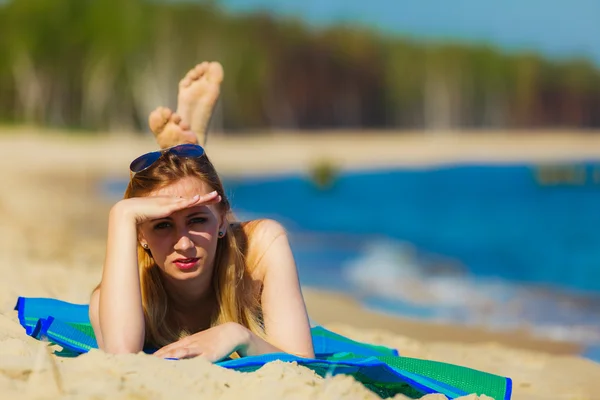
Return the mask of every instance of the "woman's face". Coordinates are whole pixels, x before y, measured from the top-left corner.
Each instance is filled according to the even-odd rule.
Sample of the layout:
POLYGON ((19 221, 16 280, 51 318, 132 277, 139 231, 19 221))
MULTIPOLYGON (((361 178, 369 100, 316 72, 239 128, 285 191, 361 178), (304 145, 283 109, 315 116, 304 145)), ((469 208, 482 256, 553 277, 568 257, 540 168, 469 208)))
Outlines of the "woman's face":
MULTIPOLYGON (((217 244, 219 231, 225 232, 225 221, 219 212, 218 205, 201 205, 178 211, 165 218, 146 221, 140 225, 140 239, 146 242, 157 265, 170 277, 180 280, 185 280, 212 272, 217 244)), ((187 198, 191 198, 196 195, 206 195, 214 190, 203 181, 193 177, 187 177, 157 191, 150 194, 150 196, 171 196, 187 198)))

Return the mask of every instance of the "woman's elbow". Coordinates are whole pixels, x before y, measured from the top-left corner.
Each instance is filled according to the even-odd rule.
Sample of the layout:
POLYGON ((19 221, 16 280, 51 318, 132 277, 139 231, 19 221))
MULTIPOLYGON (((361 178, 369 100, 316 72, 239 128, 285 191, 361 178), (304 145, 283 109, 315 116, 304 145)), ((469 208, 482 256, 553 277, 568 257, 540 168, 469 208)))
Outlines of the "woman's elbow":
POLYGON ((316 358, 314 352, 299 352, 291 354, 301 358, 312 359, 316 358))
POLYGON ((305 349, 301 351, 286 351, 288 354, 302 358, 306 358, 311 359, 315 358, 315 353, 313 349, 312 348, 310 349, 305 349))
POLYGON ((143 344, 126 340, 109 340, 111 341, 105 339, 104 344, 101 349, 105 352, 111 354, 134 354, 138 353, 143 350, 143 344))
POLYGON ((104 349, 102 349, 105 353, 118 355, 123 354, 136 354, 143 350, 137 347, 122 345, 115 345, 113 346, 107 346, 106 345, 104 349))

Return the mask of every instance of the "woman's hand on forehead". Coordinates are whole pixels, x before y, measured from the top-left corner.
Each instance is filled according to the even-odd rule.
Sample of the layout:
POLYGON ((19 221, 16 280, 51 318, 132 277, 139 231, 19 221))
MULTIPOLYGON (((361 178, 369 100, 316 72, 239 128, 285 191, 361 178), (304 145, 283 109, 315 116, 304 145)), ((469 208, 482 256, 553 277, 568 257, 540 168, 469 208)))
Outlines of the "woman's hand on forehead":
POLYGON ((128 218, 133 218, 137 224, 150 220, 164 218, 178 211, 189 208, 199 206, 205 206, 221 202, 221 196, 215 191, 204 195, 196 195, 190 198, 170 196, 153 196, 133 198, 122 200, 113 207, 114 211, 123 217, 128 218))

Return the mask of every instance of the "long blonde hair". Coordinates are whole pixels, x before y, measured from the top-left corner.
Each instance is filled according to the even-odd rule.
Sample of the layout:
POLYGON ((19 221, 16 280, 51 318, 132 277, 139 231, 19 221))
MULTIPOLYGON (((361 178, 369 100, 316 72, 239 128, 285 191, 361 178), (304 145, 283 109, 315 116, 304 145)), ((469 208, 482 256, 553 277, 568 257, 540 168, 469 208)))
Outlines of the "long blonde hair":
MULTIPOLYGON (((236 322, 246 327, 259 336, 265 337, 259 298, 253 286, 246 260, 248 242, 239 224, 234 223, 235 219, 221 181, 213 165, 205 154, 198 158, 180 158, 168 152, 162 155, 150 168, 134 175, 130 181, 123 198, 144 197, 183 178, 194 177, 203 181, 220 195, 223 200, 217 205, 222 216, 228 220, 226 235, 218 240, 212 277, 212 284, 218 306, 211 318, 211 327, 227 322, 236 322)), ((146 326, 146 345, 160 347, 176 341, 184 334, 174 321, 170 312, 169 298, 164 285, 160 270, 149 251, 145 249, 138 243, 138 263, 140 275, 142 302, 146 326)))

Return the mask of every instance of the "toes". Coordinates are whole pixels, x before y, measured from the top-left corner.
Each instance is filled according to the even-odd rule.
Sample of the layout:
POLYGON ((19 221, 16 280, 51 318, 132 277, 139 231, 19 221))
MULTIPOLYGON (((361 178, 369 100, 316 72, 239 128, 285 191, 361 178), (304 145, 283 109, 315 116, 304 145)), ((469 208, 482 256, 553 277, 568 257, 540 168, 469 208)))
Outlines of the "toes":
POLYGON ((223 81, 224 75, 224 71, 222 65, 218 62, 211 62, 208 68, 206 75, 207 80, 208 80, 213 83, 220 83, 223 81))
POLYGON ((187 76, 181 80, 179 84, 180 88, 184 88, 189 86, 191 84, 192 80, 188 78, 187 79, 187 76))
POLYGON ((194 69, 188 71, 184 78, 180 81, 180 87, 188 87, 192 82, 194 78, 193 77, 194 69))
POLYGON ((178 125, 179 125, 181 121, 181 117, 176 113, 172 113, 171 118, 170 116, 170 121, 178 125))
POLYGON ((172 112, 167 108, 163 107, 159 107, 150 113, 148 120, 148 123, 151 130, 154 134, 160 134, 171 116, 172 112))
POLYGON ((164 120, 165 125, 170 118, 173 113, 172 110, 166 107, 161 107, 161 115, 164 120))
POLYGON ((209 63, 205 61, 200 64, 196 65, 194 69, 192 70, 194 73, 193 75, 194 79, 198 79, 202 77, 207 71, 209 67, 209 63))
POLYGON ((191 85, 193 81, 198 79, 203 76, 206 72, 209 66, 209 62, 203 62, 195 66, 195 67, 188 71, 184 78, 179 83, 180 87, 187 87, 191 85))

